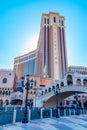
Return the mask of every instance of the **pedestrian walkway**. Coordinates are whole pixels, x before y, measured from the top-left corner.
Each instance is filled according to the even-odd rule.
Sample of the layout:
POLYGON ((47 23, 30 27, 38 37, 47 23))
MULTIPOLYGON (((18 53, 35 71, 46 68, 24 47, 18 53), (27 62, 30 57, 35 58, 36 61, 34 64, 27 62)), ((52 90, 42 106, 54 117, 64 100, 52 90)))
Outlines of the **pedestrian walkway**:
POLYGON ((41 119, 35 120, 31 120, 29 123, 25 124, 20 123, 12 124, 11 126, 11 124, 4 126, 0 126, 0 130, 87 130, 87 116, 85 115, 81 115, 83 116, 71 116, 67 117, 55 118, 48 118, 40 120, 41 119))

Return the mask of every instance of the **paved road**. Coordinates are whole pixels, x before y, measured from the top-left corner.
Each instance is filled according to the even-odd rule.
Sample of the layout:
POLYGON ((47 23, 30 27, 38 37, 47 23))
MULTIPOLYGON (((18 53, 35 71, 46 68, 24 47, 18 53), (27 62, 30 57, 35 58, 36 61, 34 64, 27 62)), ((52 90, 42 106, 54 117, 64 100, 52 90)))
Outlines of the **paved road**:
POLYGON ((83 115, 85 116, 72 116, 68 117, 54 118, 50 118, 39 120, 33 120, 31 121, 27 124, 18 123, 11 125, 11 124, 4 126, 0 126, 0 130, 87 130, 87 115, 83 115))

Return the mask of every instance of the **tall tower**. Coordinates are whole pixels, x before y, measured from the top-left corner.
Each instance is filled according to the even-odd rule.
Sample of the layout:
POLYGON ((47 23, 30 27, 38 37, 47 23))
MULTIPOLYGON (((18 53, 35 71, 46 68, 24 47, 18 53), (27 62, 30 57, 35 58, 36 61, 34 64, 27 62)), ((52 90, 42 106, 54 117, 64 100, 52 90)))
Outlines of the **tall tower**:
POLYGON ((59 15, 59 13, 50 12, 49 14, 43 14, 42 17, 40 31, 38 43, 37 49, 33 51, 23 55, 19 56, 14 59, 14 68, 18 77, 19 78, 27 74, 31 75, 35 75, 43 78, 51 78, 55 80, 61 80, 59 79, 63 78, 64 74, 67 70, 67 53, 66 48, 65 31, 65 21, 64 17, 59 15))
POLYGON ((62 78, 63 78, 64 74, 67 70, 67 53, 66 49, 65 32, 65 19, 64 17, 59 15, 59 13, 50 12, 49 14, 43 14, 42 17, 40 33, 39 38, 38 45, 37 50, 38 48, 37 63, 37 74, 39 74, 39 76, 43 77, 47 77, 52 78, 56 80, 58 80, 62 78))

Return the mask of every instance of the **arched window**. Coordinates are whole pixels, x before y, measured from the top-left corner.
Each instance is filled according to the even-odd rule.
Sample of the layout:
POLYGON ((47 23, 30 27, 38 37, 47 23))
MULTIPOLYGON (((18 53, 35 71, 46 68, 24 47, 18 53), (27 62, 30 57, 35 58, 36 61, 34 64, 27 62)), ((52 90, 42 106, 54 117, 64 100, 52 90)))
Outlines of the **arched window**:
POLYGON ((7 78, 4 78, 2 81, 2 83, 7 83, 7 78))
POLYGON ((6 91, 6 95, 8 95, 8 91, 6 91))
POLYGON ((73 86, 73 82, 72 75, 68 75, 67 78, 67 85, 71 86, 72 84, 73 86))
POLYGON ((2 95, 2 91, 0 91, 0 95, 2 95))
POLYGON ((3 97, 5 95, 5 91, 3 91, 3 97))
POLYGON ((83 85, 86 86, 87 86, 87 79, 84 79, 83 81, 83 85))
POLYGON ((8 95, 10 95, 10 91, 9 90, 8 95))

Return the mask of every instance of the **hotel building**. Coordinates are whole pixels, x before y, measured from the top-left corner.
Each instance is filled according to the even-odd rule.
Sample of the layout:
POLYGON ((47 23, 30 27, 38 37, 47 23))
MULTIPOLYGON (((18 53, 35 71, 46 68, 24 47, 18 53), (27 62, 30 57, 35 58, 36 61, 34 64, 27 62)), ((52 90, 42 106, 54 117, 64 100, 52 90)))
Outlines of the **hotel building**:
POLYGON ((78 73, 78 74, 87 75, 87 67, 83 66, 69 66, 68 69, 69 72, 78 73))
POLYGON ((40 29, 39 39, 38 42, 37 49, 24 55, 17 57, 14 60, 14 68, 18 77, 19 78, 20 78, 25 75, 29 74, 30 75, 38 76, 42 78, 50 78, 54 80, 55 81, 57 81, 63 78, 65 73, 66 71, 67 73, 67 56, 66 43, 65 26, 65 18, 58 13, 52 12, 48 13, 50 14, 43 14, 42 17, 40 29))

